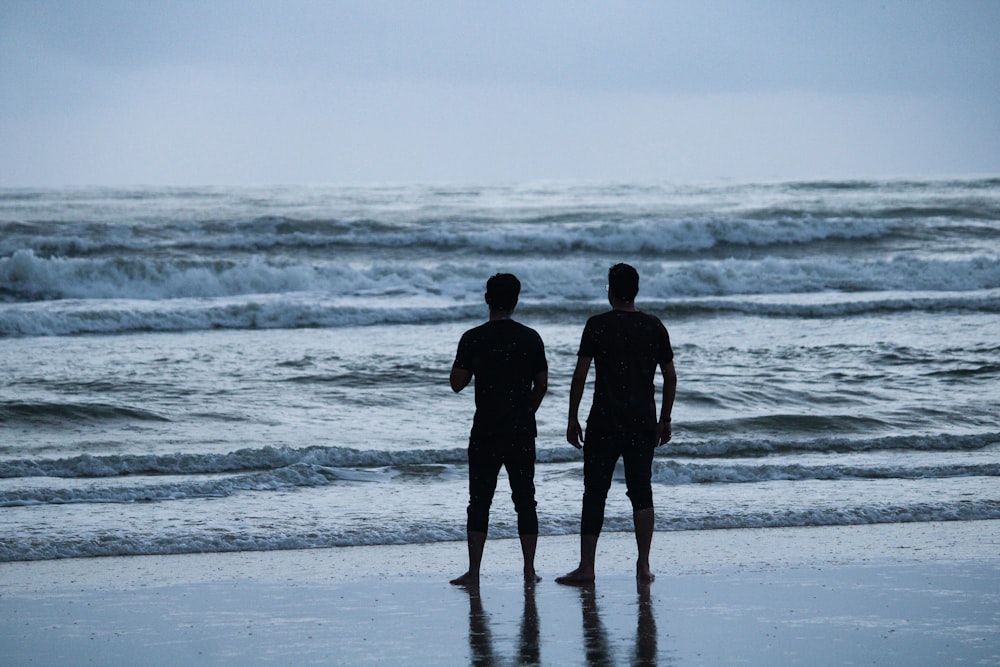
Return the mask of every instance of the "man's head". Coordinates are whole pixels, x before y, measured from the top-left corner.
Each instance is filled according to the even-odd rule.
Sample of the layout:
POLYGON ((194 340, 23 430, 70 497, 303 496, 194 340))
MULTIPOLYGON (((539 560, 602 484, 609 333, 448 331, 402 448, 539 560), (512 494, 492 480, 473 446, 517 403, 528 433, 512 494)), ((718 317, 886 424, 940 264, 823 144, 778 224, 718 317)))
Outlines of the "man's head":
POLYGON ((499 273, 492 276, 487 282, 485 299, 491 310, 511 312, 517 304, 521 286, 519 281, 513 274, 505 273, 499 273))
POLYGON ((626 303, 631 303, 635 298, 638 292, 639 286, 639 275, 635 268, 627 264, 620 263, 610 267, 608 275, 608 284, 610 293, 619 300, 626 303))

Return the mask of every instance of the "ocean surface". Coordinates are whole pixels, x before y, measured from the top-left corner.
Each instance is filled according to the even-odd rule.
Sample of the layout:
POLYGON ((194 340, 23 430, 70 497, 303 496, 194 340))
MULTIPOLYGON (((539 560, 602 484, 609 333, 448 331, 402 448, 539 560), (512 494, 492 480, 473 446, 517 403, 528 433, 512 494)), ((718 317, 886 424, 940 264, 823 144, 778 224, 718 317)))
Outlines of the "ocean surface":
MULTIPOLYGON (((662 318, 671 333, 679 379, 672 443, 657 450, 653 471, 658 530, 1000 519, 1000 178, 958 180, 671 184, 533 184, 514 186, 0 189, 0 561, 463 540, 467 496, 466 445, 473 412, 473 391, 452 394, 447 378, 460 334, 485 320, 484 281, 498 270, 516 273, 524 286, 515 318, 538 330, 546 343, 551 387, 538 415, 538 508, 542 535, 576 534, 582 493, 582 459, 564 438, 570 377, 584 321, 606 308, 606 268, 624 260, 641 271, 639 307, 662 318)), ((620 473, 609 496, 606 531, 631 530, 631 514, 620 473)), ((491 536, 515 536, 516 520, 503 478, 494 502, 491 536)))

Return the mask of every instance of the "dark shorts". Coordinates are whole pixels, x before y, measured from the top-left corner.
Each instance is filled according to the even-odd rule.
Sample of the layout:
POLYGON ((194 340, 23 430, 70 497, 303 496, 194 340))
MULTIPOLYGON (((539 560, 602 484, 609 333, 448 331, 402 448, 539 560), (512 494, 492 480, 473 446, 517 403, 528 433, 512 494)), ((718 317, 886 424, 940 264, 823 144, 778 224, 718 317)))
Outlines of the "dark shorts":
POLYGON ((470 439, 468 452, 470 499, 467 512, 467 531, 488 533, 489 513, 501 467, 506 468, 515 509, 517 513, 518 533, 522 535, 538 533, 534 480, 535 452, 535 441, 533 436, 482 437, 473 435, 470 439))
POLYGON ((581 523, 581 533, 587 535, 599 535, 603 526, 605 503, 612 482, 615 466, 620 457, 623 461, 628 495, 634 512, 652 508, 651 467, 656 444, 656 432, 598 432, 588 429, 584 446, 584 493, 581 523))

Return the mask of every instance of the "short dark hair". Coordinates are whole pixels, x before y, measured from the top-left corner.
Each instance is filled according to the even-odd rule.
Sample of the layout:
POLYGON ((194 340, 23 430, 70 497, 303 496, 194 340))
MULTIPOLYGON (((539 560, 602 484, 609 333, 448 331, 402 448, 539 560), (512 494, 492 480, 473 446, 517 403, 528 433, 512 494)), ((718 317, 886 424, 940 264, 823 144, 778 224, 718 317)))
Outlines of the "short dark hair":
POLYGON ((619 263, 610 268, 608 274, 608 284, 611 291, 619 300, 626 302, 630 302, 634 300, 638 292, 639 286, 639 274, 635 268, 627 264, 619 263))
POLYGON ((493 310, 509 311, 514 309, 518 301, 521 285, 517 277, 509 273, 497 273, 487 281, 486 290, 486 301, 493 310))

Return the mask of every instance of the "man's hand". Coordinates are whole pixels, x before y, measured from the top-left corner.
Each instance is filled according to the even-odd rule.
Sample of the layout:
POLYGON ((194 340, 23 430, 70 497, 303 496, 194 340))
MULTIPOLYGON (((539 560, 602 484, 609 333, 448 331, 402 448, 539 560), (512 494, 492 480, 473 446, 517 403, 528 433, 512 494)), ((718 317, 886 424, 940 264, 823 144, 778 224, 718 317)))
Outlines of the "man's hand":
POLYGON ((577 418, 570 418, 568 424, 566 436, 568 442, 578 449, 581 449, 584 441, 584 435, 580 424, 577 418))
POLYGON ((663 445, 670 441, 672 436, 671 421, 660 421, 657 425, 657 446, 663 445))

